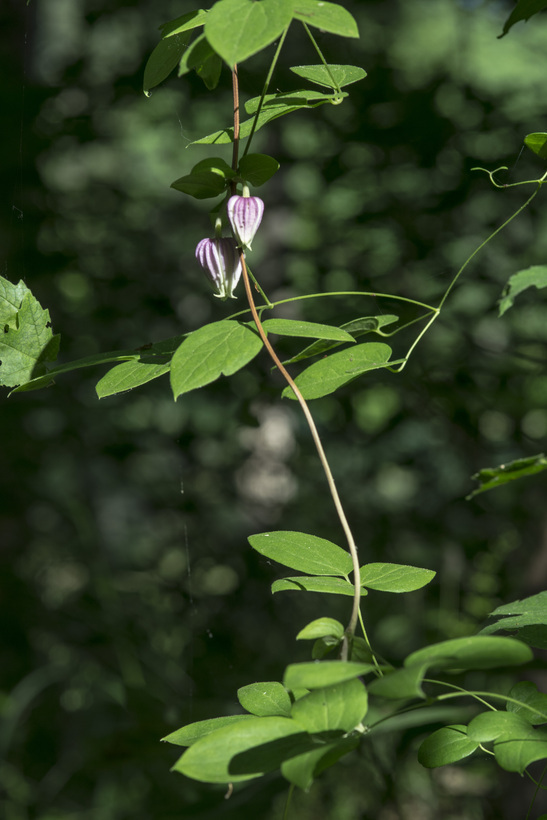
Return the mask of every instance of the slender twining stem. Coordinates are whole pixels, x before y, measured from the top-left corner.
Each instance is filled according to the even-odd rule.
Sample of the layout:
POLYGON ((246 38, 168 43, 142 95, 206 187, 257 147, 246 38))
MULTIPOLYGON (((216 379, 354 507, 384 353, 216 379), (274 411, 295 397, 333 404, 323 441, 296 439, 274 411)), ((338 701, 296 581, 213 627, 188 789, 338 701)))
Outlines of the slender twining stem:
POLYGON ((339 85, 336 81, 333 75, 329 65, 326 61, 320 49, 307 24, 303 22, 303 26, 315 49, 334 86, 337 93, 340 94, 342 93, 339 85))
POLYGON ((547 763, 543 769, 540 777, 538 781, 536 781, 529 775, 528 775, 536 785, 536 788, 532 797, 532 799, 526 815, 525 820, 529 820, 531 813, 533 807, 539 791, 540 790, 542 781, 547 771, 547 763))
MULTIPOLYGON (((240 123, 239 97, 238 74, 238 68, 235 64, 232 73, 233 103, 233 113, 234 133, 232 159, 232 170, 237 171, 239 159, 238 157, 239 145, 240 123)), ((231 192, 233 196, 236 192, 236 181, 231 181, 231 192)))
MULTIPOLYGON (((280 53, 288 31, 288 27, 284 29, 284 30, 281 36, 271 64, 263 87, 258 105, 250 132, 243 154, 244 157, 248 152, 258 123, 258 119, 262 109, 265 96, 267 92, 280 53)), ((235 140, 235 128, 234 130, 234 142, 235 140)))
MULTIPOLYGON (((261 323, 253 297, 249 275, 246 264, 244 251, 240 248, 239 252, 245 289, 252 316, 259 334, 271 358, 282 374, 288 384, 292 389, 300 405, 308 425, 327 480, 332 499, 346 538, 352 561, 354 576, 354 590, 352 614, 343 641, 341 656, 342 660, 347 660, 349 655, 349 642, 355 631, 358 620, 361 594, 359 564, 357 548, 338 493, 333 475, 311 412, 305 400, 297 386, 277 355, 267 336, 261 323)), ((237 73, 234 68, 233 76, 234 102, 234 114, 237 106, 236 102, 239 98, 237 73)), ((234 119, 234 144, 239 138, 239 132, 234 119)), ((237 150, 234 146, 234 155, 237 156, 237 150)))

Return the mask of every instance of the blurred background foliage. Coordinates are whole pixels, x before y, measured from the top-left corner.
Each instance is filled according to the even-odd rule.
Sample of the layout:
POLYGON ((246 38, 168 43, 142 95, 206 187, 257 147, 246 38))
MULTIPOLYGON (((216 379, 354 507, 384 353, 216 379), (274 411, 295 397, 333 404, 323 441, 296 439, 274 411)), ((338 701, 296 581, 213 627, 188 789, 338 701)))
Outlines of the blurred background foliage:
MULTIPOLYGON (((275 776, 249 783, 224 800, 223 791, 168 773, 178 751, 157 741, 185 722, 234 711, 236 689, 254 680, 279 679, 287 662, 307 659, 309 647, 292 642, 302 625, 324 613, 345 620, 348 603, 313 595, 270 596, 269 585, 282 571, 249 550, 247 535, 272 528, 303 530, 343 543, 308 436, 294 404, 279 401, 280 381, 263 355, 243 372, 173 403, 166 379, 98 404, 93 386, 103 372, 75 371, 46 391, 2 398, 1 495, 2 616, 0 814, 8 820, 103 820, 281 816, 286 784, 275 776)), ((480 0, 365 0, 346 4, 360 23, 360 42, 318 35, 329 61, 361 65, 369 72, 343 105, 290 115, 257 134, 255 148, 277 156, 283 168, 262 191, 266 212, 251 264, 272 299, 314 291, 367 290, 436 301, 465 257, 526 198, 526 188, 496 190, 472 167, 509 165, 504 182, 540 176, 545 167, 521 145, 526 133, 545 129, 546 21, 541 15, 497 41, 512 2, 480 0)), ((195 244, 209 232, 208 204, 187 199, 168 185, 211 151, 187 143, 230 123, 230 81, 225 70, 218 91, 209 95, 196 77, 173 79, 144 98, 141 75, 162 23, 194 8, 185 0, 31 0, 4 0, 0 9, 1 179, 0 225, 1 273, 15 283, 22 277, 51 314, 64 361, 109 349, 136 347, 193 329, 234 310, 212 298, 194 258, 195 244)), ((545 259, 547 244, 542 196, 471 265, 443 314, 400 376, 378 370, 313 405, 363 559, 414 563, 439 571, 434 585, 407 597, 370 593, 363 606, 374 643, 395 662, 422 643, 472 633, 494 606, 544 589, 547 566, 547 524, 542 475, 465 502, 477 469, 542 451, 547 433, 546 316, 543 293, 527 292, 501 321, 495 305, 510 274, 545 259)), ((400 736, 383 738, 338 764, 306 795, 296 795, 295 817, 346 820, 486 820, 524 816, 531 791, 527 781, 499 773, 486 757, 428 774, 414 760, 424 727, 408 728, 400 736)), ((277 314, 339 324, 357 316, 395 313, 409 319, 413 311, 386 299, 355 297, 294 303, 277 314)), ((287 67, 317 61, 296 25, 273 85, 283 91, 299 87, 287 67)), ((261 54, 240 67, 245 95, 259 94, 267 58, 261 54)), ((394 337, 398 356, 412 336, 394 337)))

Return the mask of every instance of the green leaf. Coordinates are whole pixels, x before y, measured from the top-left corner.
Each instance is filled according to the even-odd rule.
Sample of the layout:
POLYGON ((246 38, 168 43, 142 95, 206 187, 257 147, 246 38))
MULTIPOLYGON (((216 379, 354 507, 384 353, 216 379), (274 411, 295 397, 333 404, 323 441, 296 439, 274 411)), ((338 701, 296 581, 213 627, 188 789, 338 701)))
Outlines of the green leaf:
POLYGON ((254 329, 245 324, 230 320, 223 320, 204 326, 190 334, 175 352, 171 365, 171 384, 175 400, 182 394, 204 386, 214 381, 222 375, 228 376, 238 371, 256 356, 262 347, 262 341, 254 329))
POLYGON ((547 287, 547 264, 540 266, 533 266, 529 268, 512 275, 504 289, 499 304, 499 316, 502 316, 513 304, 516 297, 522 292, 530 287, 535 287, 539 289, 547 287))
POLYGON ((295 337, 308 337, 320 339, 336 340, 342 342, 354 342, 353 336, 346 331, 340 328, 316 323, 297 320, 283 319, 268 319, 263 322, 264 328, 268 331, 279 335, 295 337))
POLYGON ((369 693, 382 698, 393 700, 405 700, 417 698, 425 698, 425 694, 422 689, 421 685, 428 665, 424 663, 418 663, 404 668, 389 671, 381 677, 371 682, 368 686, 369 693))
POLYGON ((360 724, 366 714, 368 705, 368 698, 366 688, 360 680, 355 678, 330 686, 316 689, 293 704, 291 715, 307 731, 311 733, 318 733, 339 730, 346 733, 351 731, 360 724))
POLYGON ((434 732, 422 743, 418 751, 418 760, 424 767, 433 768, 447 765, 463 759, 473 753, 480 746, 479 742, 469 739, 467 735, 467 727, 463 725, 450 725, 434 732))
MULTIPOLYGON (((383 367, 388 364, 391 354, 391 348, 383 343, 364 343, 333 354, 312 364, 297 377, 295 381, 305 399, 310 400, 328 395, 344 385, 352 381, 365 372, 383 367)), ((292 388, 288 387, 282 392, 283 397, 296 399, 292 388)))
POLYGON ((198 75, 202 79, 209 90, 214 89, 218 83, 220 76, 222 65, 221 59, 211 47, 204 34, 201 34, 194 42, 184 53, 179 64, 178 77, 183 76, 194 68, 198 75))
POLYGON ((335 90, 361 80, 367 76, 367 72, 362 68, 350 65, 340 65, 330 64, 327 66, 321 64, 317 65, 296 66, 289 68, 292 72, 301 77, 319 85, 331 88, 335 90))
MULTIPOLYGON (((385 326, 397 321, 399 317, 394 315, 387 315, 376 317, 362 317, 351 321, 342 325, 341 328, 350 334, 354 339, 372 331, 384 336, 392 335, 389 333, 384 333, 382 329, 385 326)), ((286 364, 296 362, 314 356, 320 355, 331 349, 338 347, 341 343, 334 343, 320 340, 309 345, 298 354, 287 361, 286 364)))
MULTIPOLYGON (((266 95, 264 106, 258 116, 255 131, 277 118, 301 109, 311 109, 327 103, 338 103, 341 97, 347 96, 347 92, 342 92, 336 96, 322 94, 318 92, 309 91, 299 91, 288 94, 281 93, 273 95, 266 95)), ((233 127, 229 127, 206 136, 189 144, 224 144, 233 142, 233 127)), ((252 117, 240 123, 240 139, 246 138, 251 132, 256 118, 252 117)), ((249 114, 257 110, 260 98, 256 97, 248 101, 245 106, 249 114)))
POLYGON ((21 282, 15 286, 0 276, 0 320, 3 326, 0 330, 0 385, 11 387, 22 385, 46 373, 45 363, 56 359, 59 347, 60 335, 54 336, 50 326, 49 310, 44 310, 28 288, 21 282))
POLYGON ((307 733, 303 732, 301 726, 293 720, 281 717, 252 717, 252 718, 226 726, 202 738, 189 747, 174 765, 172 769, 198 781, 213 783, 238 782, 259 776, 263 773, 277 769, 285 759, 297 754, 301 754, 311 749, 315 745, 307 733))
POLYGON ((143 91, 148 97, 150 89, 156 86, 165 80, 172 72, 179 63, 182 56, 187 47, 191 36, 191 32, 187 31, 179 34, 175 34, 167 39, 160 41, 151 54, 146 64, 144 73, 143 84, 143 91))
POLYGON ((431 570, 404 565, 385 563, 371 563, 360 568, 361 585, 367 588, 375 590, 396 593, 410 592, 422 588, 432 580, 436 573, 431 570))
POLYGON ((473 480, 478 481, 480 486, 466 496, 466 500, 470 500, 475 496, 481 493, 503 485, 511 481, 541 472, 547 468, 547 460, 544 454, 542 453, 533 456, 524 458, 509 462, 493 468, 484 468, 472 476, 473 480))
POLYGON ((285 669, 284 682, 285 687, 291 690, 302 688, 313 690, 331 686, 351 680, 375 670, 377 668, 372 664, 336 660, 334 661, 319 661, 291 664, 285 669))
POLYGON ((297 576, 278 579, 272 584, 271 589, 273 594, 280 591, 303 591, 318 592, 342 595, 353 597, 354 593, 354 589, 353 584, 340 578, 308 576, 297 576))
POLYGON ((410 654, 404 661, 404 667, 422 664, 439 669, 463 670, 476 669, 486 669, 524 664, 533 659, 532 651, 523 643, 512 638, 494 637, 488 637, 480 635, 448 640, 422 648, 410 654))
POLYGON ((200 739, 216 731, 221 728, 253 718, 253 715, 245 714, 240 714, 209 719, 196 722, 180 728, 163 738, 162 741, 181 746, 190 746, 200 739))
POLYGON ((99 399, 114 395, 119 393, 126 392, 149 382, 169 372, 170 368, 170 363, 159 364, 151 363, 143 363, 139 361, 128 361, 113 368, 96 384, 96 391, 99 399))
POLYGON ((254 153, 245 155, 240 159, 239 166, 239 172, 242 178, 249 184, 256 187, 260 186, 270 179, 280 167, 279 164, 273 157, 263 154, 254 153))
MULTIPOLYGON (((311 656, 313 660, 321 660, 331 653, 341 645, 343 639, 327 636, 316 640, 312 648, 311 656)), ((349 659, 356 661, 370 661, 371 658, 352 657, 349 659)))
POLYGON ((309 25, 330 33, 345 37, 358 38, 359 33, 356 21, 350 13, 340 5, 320 0, 296 0, 293 14, 295 18, 309 25))
POLYGON ((547 758, 547 729, 534 729, 529 722, 519 715, 510 712, 494 711, 489 711, 476 716, 468 725, 468 737, 480 743, 494 742, 494 754, 499 765, 505 770, 523 773, 527 766, 538 760, 547 758))
POLYGON ((547 694, 539 692, 536 684, 529 681, 520 681, 510 689, 509 696, 521 702, 519 704, 508 701, 506 704, 506 711, 519 715, 532 725, 537 725, 547 723, 547 694))
POLYGON ((359 744, 359 737, 352 736, 329 743, 324 743, 314 750, 291 758, 283 762, 281 768, 281 773, 287 780, 305 791, 309 790, 314 780, 323 771, 333 765, 344 755, 354 750, 359 744))
POLYGON ((174 19, 160 26, 161 34, 163 38, 171 37, 184 31, 190 30, 205 24, 208 12, 200 9, 192 11, 174 19))
POLYGON ((240 64, 249 57, 263 49, 275 41, 290 24, 292 16, 292 0, 263 0, 256 2, 249 0, 220 0, 210 10, 205 25, 205 34, 212 47, 232 69, 236 63, 240 64))
POLYGON ((288 693, 284 686, 278 682, 264 682, 262 683, 253 683, 238 689, 237 694, 239 702, 244 709, 256 716, 276 716, 291 717, 291 701, 288 693))
POLYGON ((543 132, 538 132, 527 135, 523 141, 533 152, 543 159, 547 159, 547 133, 543 132))
POLYGON ((519 639, 532 646, 542 649, 547 649, 547 590, 535 595, 500 606, 490 613, 489 618, 496 618, 496 622, 488 624, 482 629, 480 634, 485 635, 504 630, 518 633, 519 639))
POLYGON ((234 177, 234 173, 230 166, 221 158, 214 157, 209 159, 202 160, 193 167, 190 174, 181 177, 172 183, 170 187, 199 199, 214 197, 224 193, 229 180, 234 177))
POLYGON ((248 537, 251 547, 264 556, 293 569, 318 575, 334 575, 347 576, 352 570, 352 562, 350 554, 328 540, 304 533, 289 531, 274 531, 266 533, 258 534, 248 537))
POLYGON ((504 24, 502 34, 498 36, 500 38, 507 34, 511 27, 520 20, 527 20, 547 7, 547 0, 518 0, 517 4, 507 19, 504 24))
POLYGON ((296 636, 296 640, 315 640, 324 637, 329 637, 342 638, 344 634, 344 626, 337 620, 327 617, 323 617, 315 620, 306 625, 296 636))

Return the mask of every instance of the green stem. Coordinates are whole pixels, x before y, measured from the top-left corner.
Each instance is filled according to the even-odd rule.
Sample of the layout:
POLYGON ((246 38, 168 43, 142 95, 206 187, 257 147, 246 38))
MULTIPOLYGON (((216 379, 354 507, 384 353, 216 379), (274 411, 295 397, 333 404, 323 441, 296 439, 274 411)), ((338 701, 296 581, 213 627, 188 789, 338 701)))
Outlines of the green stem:
POLYGON ((243 156, 247 155, 257 126, 259 116, 261 112, 264 100, 266 94, 280 53, 288 31, 288 26, 283 32, 280 39, 266 78, 261 94, 261 95, 249 136, 247 140, 243 154, 243 156))
POLYGON ((288 792, 283 815, 283 820, 288 820, 289 812, 291 801, 295 786, 291 784, 288 792))
POLYGON ((326 61, 320 49, 307 24, 303 22, 303 25, 316 51, 332 82, 336 92, 340 95, 342 93, 339 85, 336 81, 330 69, 329 65, 326 61))
POLYGON ((260 293, 266 304, 260 308, 261 310, 266 309, 270 309, 274 307, 274 305, 269 299, 265 293, 257 280, 252 273, 249 267, 247 265, 247 271, 254 284, 256 289, 260 293))
POLYGON ((529 807, 526 815, 525 820, 529 820, 532 809, 537 798, 538 793, 541 787, 542 781, 547 771, 547 763, 543 769, 540 777, 538 781, 536 781, 527 773, 531 780, 535 783, 536 787, 529 807))

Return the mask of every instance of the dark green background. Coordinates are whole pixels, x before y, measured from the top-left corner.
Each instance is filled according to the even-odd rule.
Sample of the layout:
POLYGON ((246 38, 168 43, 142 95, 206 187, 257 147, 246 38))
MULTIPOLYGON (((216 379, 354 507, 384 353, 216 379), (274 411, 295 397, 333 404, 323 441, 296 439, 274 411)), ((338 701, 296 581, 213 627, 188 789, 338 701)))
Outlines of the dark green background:
MULTIPOLYGON (((104 371, 74 371, 48 390, 2 398, 0 460, 2 517, 0 522, 2 615, 0 813, 8 820, 167 820, 184 817, 281 818, 286 784, 274 776, 253 782, 224 801, 224 791, 168 773, 178 751, 158 739, 184 723, 236 710, 235 689, 255 680, 279 680, 287 663, 308 658, 309 646, 293 642, 303 625, 322 614, 348 619, 347 602, 316 595, 270 595, 269 584, 283 572, 250 550, 247 535, 275 528, 307 531, 343 543, 307 432, 293 404, 279 399, 281 384, 262 355, 244 371, 173 403, 166 378, 129 394, 97 402, 93 386, 104 371)), ((272 298, 332 290, 366 290, 436 301, 465 257, 525 200, 528 188, 496 190, 472 167, 510 166, 505 182, 540 176, 546 165, 520 146, 526 133, 545 130, 546 22, 540 15, 496 40, 512 3, 441 0, 348 3, 361 28, 360 42, 318 35, 329 60, 363 65, 369 75, 343 105, 290 115, 257 135, 255 149, 276 155, 282 170, 259 192, 267 204, 263 225, 255 241, 251 266, 272 298)), ((64 362, 103 350, 134 347, 176 335, 228 315, 235 307, 214 300, 194 258, 195 244, 210 232, 208 206, 169 189, 170 183, 211 152, 187 143, 230 123, 230 78, 225 69, 218 91, 207 94, 197 77, 170 80, 146 99, 141 92, 143 64, 158 40, 158 25, 193 8, 189 2, 94 0, 4 0, 1 9, 0 274, 15 282, 22 278, 50 312, 64 362)), ((546 258, 544 199, 540 196, 470 267, 443 314, 400 375, 377 371, 313 405, 363 560, 386 560, 434 568, 438 579, 425 591, 402 597, 373 592, 364 602, 365 619, 378 649, 396 662, 422 643, 475 632, 494 606, 544 589, 547 568, 544 476, 540 475, 466 502, 474 471, 545 449, 547 385, 544 370, 547 329, 544 293, 529 291, 501 321, 495 305, 510 274, 546 258)), ((296 794, 295 817, 345 820, 486 820, 523 818, 531 792, 527 781, 498 771, 487 757, 429 775, 414 759, 424 728, 366 746, 326 774, 307 795, 296 794)), ((359 316, 400 312, 394 301, 356 297, 304 301, 277 315, 340 323, 359 316)), ((274 88, 298 88, 286 66, 317 62, 302 32, 294 25, 274 88)), ((271 49, 240 68, 244 96, 259 94, 271 49)), ((404 354, 412 335, 394 338, 396 356, 404 354)), ((510 677, 493 684, 507 691, 510 677)), ((229 161, 229 148, 213 150, 229 161)), ((469 685, 486 685, 477 674, 469 685)))

